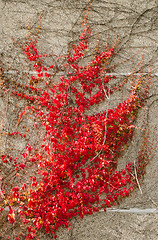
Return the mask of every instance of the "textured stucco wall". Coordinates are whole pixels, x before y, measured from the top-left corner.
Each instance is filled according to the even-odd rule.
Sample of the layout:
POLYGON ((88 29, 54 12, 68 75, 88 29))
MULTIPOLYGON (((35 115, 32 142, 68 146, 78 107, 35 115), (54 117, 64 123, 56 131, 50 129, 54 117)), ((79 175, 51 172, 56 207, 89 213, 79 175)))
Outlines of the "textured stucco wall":
MULTIPOLYGON (((113 64, 116 64, 128 59, 133 55, 134 62, 139 61, 144 50, 144 66, 143 71, 147 73, 149 66, 151 69, 153 83, 150 94, 153 94, 146 105, 149 107, 149 125, 156 135, 158 134, 157 122, 158 116, 157 98, 158 82, 158 4, 156 0, 93 0, 90 9, 89 22, 93 30, 94 35, 94 39, 96 39, 95 33, 99 33, 100 42, 102 46, 106 45, 107 39, 112 44, 119 36, 118 51, 113 64)), ((21 69, 22 56, 17 57, 17 49, 14 45, 10 37, 22 39, 27 33, 26 24, 29 20, 32 27, 36 24, 41 10, 43 11, 41 35, 39 43, 39 48, 44 52, 53 50, 55 54, 66 51, 68 42, 77 39, 80 24, 86 7, 89 1, 85 0, 0 0, 0 52, 3 65, 8 66, 15 65, 17 69, 21 69)), ((99 212, 81 219, 77 218, 72 220, 72 231, 62 228, 58 232, 59 240, 145 240, 154 240, 158 239, 158 213, 146 214, 109 212, 110 213, 99 212)), ((157 155, 147 167, 147 171, 142 186, 142 195, 138 189, 118 206, 118 208, 158 208, 158 166, 157 155)), ((6 104, 7 100, 7 94, 4 100, 0 100, 0 110, 1 118, 4 122, 7 130, 9 126, 14 126, 14 115, 13 111, 17 104, 20 110, 23 103, 13 102, 11 108, 6 104), (9 122, 12 116, 13 120, 9 122)), ((119 65, 115 70, 118 74, 131 72, 133 67, 133 61, 128 61, 119 65)), ((9 143, 4 134, 1 134, 0 150, 2 153, 9 143)), ((3 219, 0 218, 0 239, 5 239, 3 234, 4 228, 3 219)), ((26 143, 24 142, 18 142, 18 148, 22 151, 26 143)), ((124 156, 122 161, 133 157, 132 150, 128 153, 128 157, 124 156)), ((52 239, 51 235, 46 236, 43 232, 40 239, 52 239)), ((121 100, 121 96, 115 96, 114 105, 121 100)), ((138 119, 138 126, 142 125, 142 118, 138 119)), ((6 236, 11 233, 10 227, 6 232, 6 236)), ((2 133, 1 121, 0 119, 0 129, 2 133)), ((139 128, 136 134, 140 134, 139 128)), ((120 167, 122 164, 120 159, 120 167)))

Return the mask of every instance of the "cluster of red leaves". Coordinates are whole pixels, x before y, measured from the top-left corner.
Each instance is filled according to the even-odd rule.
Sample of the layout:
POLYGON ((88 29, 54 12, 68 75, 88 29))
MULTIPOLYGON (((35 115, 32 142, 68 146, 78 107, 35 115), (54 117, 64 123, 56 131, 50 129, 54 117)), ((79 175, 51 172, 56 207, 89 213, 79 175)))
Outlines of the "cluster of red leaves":
MULTIPOLYGON (((78 215, 82 218, 87 214, 91 214, 101 208, 105 209, 119 202, 121 198, 129 195, 137 185, 135 177, 133 176, 134 164, 132 160, 124 169, 117 171, 117 165, 118 159, 126 144, 133 136, 135 127, 134 122, 136 118, 138 109, 142 106, 146 93, 142 87, 142 77, 138 78, 131 88, 129 98, 113 109, 107 109, 101 113, 90 115, 87 113, 91 106, 99 104, 101 102, 108 102, 111 96, 114 92, 119 90, 122 85, 112 87, 112 82, 113 78, 107 74, 107 70, 108 60, 114 55, 114 48, 108 49, 102 52, 98 52, 86 66, 79 65, 80 60, 84 58, 85 52, 88 47, 88 42, 90 30, 87 24, 80 38, 79 43, 73 48, 73 52, 65 56, 66 65, 64 65, 66 74, 59 78, 59 83, 53 85, 46 90, 43 90, 32 85, 26 85, 26 89, 31 89, 34 95, 25 94, 19 91, 11 92, 18 97, 24 98, 33 103, 30 109, 34 111, 37 118, 41 120, 46 132, 42 145, 38 146, 39 152, 33 155, 33 148, 28 144, 26 152, 22 154, 22 159, 27 159, 38 164, 38 169, 37 173, 42 176, 41 180, 37 180, 35 175, 31 177, 31 186, 28 186, 24 183, 21 188, 14 187, 10 196, 18 204, 20 209, 19 214, 24 224, 28 224, 26 239, 33 239, 36 235, 35 231, 44 227, 47 233, 51 232, 55 235, 56 230, 61 226, 70 226, 69 219, 78 215), (76 86, 80 82, 80 88, 76 86), (96 90, 94 95, 92 90, 96 90)), ((36 41, 32 40, 31 42, 26 42, 23 51, 27 57, 33 64, 33 69, 37 71, 37 76, 31 76, 31 81, 38 82, 39 78, 44 78, 49 82, 53 81, 50 69, 54 70, 54 64, 48 67, 45 67, 42 59, 43 55, 39 55, 37 50, 36 41)), ((8 218, 12 224, 15 220, 15 214, 10 207, 8 218)), ((25 168, 25 164, 18 165, 14 159, 16 171, 25 168)), ((143 159, 139 158, 138 168, 142 169, 143 159)), ((18 132, 14 132, 10 134, 24 136, 18 132)), ((143 174, 141 169, 139 177, 143 174)), ((20 120, 24 112, 21 112, 20 120)), ((6 161, 4 155, 2 161, 6 161)))

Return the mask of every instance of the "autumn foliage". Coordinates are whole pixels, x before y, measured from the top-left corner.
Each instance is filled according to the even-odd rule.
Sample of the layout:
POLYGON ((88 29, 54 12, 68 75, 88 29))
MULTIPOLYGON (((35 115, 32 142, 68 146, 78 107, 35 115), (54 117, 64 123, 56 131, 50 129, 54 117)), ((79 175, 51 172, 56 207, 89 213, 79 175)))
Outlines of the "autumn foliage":
MULTIPOLYGON (((17 126, 18 126, 28 111, 35 116, 34 128, 38 128, 40 123, 41 130, 45 136, 35 150, 33 146, 28 142, 27 146, 20 159, 14 159, 9 152, 1 157, 4 164, 12 161, 16 175, 25 171, 30 161, 33 168, 37 169, 36 174, 30 177, 30 184, 23 182, 19 185, 13 187, 9 193, 5 193, 5 189, 1 189, 1 211, 8 206, 9 210, 8 219, 12 225, 16 220, 16 215, 19 215, 22 222, 26 226, 27 232, 25 239, 33 239, 36 235, 37 230, 41 229, 45 229, 46 233, 51 233, 56 237, 56 230, 61 226, 70 227, 69 220, 78 215, 82 218, 87 214, 92 214, 102 208, 106 209, 118 203, 124 197, 128 196, 137 186, 145 171, 145 167, 148 162, 148 157, 141 148, 136 166, 133 158, 123 169, 119 170, 117 168, 118 159, 133 136, 135 131, 135 122, 139 109, 143 107, 148 94, 148 81, 147 76, 137 75, 131 84, 131 89, 127 99, 114 108, 110 108, 110 104, 111 96, 122 89, 127 80, 120 81, 116 81, 115 76, 109 74, 111 70, 109 63, 115 54, 115 45, 102 51, 97 50, 86 64, 81 64, 88 48, 89 39, 91 32, 90 28, 85 17, 83 24, 84 29, 77 44, 69 51, 67 55, 58 57, 64 61, 62 68, 63 75, 58 80, 58 82, 54 82, 54 76, 56 75, 57 63, 53 62, 51 65, 46 67, 43 60, 44 55, 40 55, 37 49, 37 39, 32 37, 20 45, 23 53, 32 65, 32 69, 38 74, 30 76, 30 84, 24 84, 13 81, 18 90, 11 90, 10 93, 19 99, 26 99, 26 105, 18 117, 17 126), (103 112, 91 114, 91 108, 100 104, 105 105, 103 112), (45 81, 45 89, 40 86, 41 81, 45 81)), ((25 134, 18 132, 8 133, 12 136, 18 136, 26 138, 27 133, 25 134)), ((4 88, 7 89, 7 87, 4 82, 4 88)))

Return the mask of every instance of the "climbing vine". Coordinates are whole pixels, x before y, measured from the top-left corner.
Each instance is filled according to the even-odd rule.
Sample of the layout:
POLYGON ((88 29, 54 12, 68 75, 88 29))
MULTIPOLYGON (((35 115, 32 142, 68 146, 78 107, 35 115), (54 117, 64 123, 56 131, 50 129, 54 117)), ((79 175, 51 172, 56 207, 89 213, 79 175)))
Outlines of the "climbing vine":
MULTIPOLYGON (((106 209, 118 203, 123 198, 127 196, 137 187, 145 172, 145 168, 149 160, 149 154, 146 150, 147 146, 141 148, 138 154, 137 164, 133 159, 122 169, 117 169, 118 159, 125 149, 126 145, 130 143, 135 131, 135 123, 139 109, 143 107, 148 96, 149 76, 131 74, 132 78, 130 91, 127 99, 114 108, 110 107, 111 98, 116 92, 121 90, 128 80, 126 77, 122 82, 109 73, 114 70, 110 66, 110 61, 115 55, 116 44, 101 51, 98 47, 87 63, 82 63, 87 51, 91 31, 85 15, 83 22, 83 31, 77 44, 72 46, 67 55, 60 56, 50 65, 45 65, 47 54, 39 54, 38 47, 38 37, 30 35, 24 43, 19 42, 22 51, 36 73, 31 75, 28 84, 5 78, 2 74, 3 90, 20 100, 25 100, 26 104, 17 119, 17 128, 29 113, 34 116, 33 128, 41 130, 43 136, 34 146, 28 142, 25 150, 20 157, 15 158, 9 153, 3 154, 1 158, 3 165, 10 163, 17 179, 23 175, 30 164, 32 169, 36 169, 36 173, 30 177, 30 182, 21 181, 7 190, 5 186, 6 180, 5 176, 0 178, 4 187, 0 187, 0 209, 2 213, 8 207, 9 211, 8 220, 13 225, 18 218, 26 226, 27 232, 25 239, 35 239, 38 230, 43 229, 48 233, 52 233, 56 239, 56 232, 61 225, 68 228, 70 224, 69 220, 78 215, 82 218, 88 214, 92 214, 102 208, 106 209), (91 107, 101 104, 105 109, 101 112, 91 114, 91 107), (61 68, 63 75, 55 81, 56 74, 61 68), (11 81, 15 89, 7 86, 11 81), (62 66, 57 63, 62 59, 62 66)), ((7 133, 11 137, 19 137, 27 139, 27 134, 16 131, 7 133)), ((22 239, 23 234, 19 233, 16 239, 22 239)))

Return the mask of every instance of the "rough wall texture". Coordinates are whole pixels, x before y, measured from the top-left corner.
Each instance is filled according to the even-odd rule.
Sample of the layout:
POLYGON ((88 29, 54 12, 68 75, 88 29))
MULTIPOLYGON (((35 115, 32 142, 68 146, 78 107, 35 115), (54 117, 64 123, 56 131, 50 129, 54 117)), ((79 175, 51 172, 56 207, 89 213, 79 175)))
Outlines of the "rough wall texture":
MULTIPOLYGON (((152 130, 154 129, 155 135, 158 134, 157 124, 158 114, 157 102, 158 78, 158 2, 155 0, 111 0, 107 1, 103 0, 93 0, 91 3, 89 22, 93 30, 94 39, 98 40, 95 33, 99 33, 100 42, 102 46, 105 46, 108 38, 109 43, 113 43, 119 36, 118 53, 115 58, 114 63, 115 64, 128 59, 133 55, 134 62, 139 61, 144 51, 144 64, 143 71, 147 72, 149 67, 151 67, 153 85, 151 91, 153 95, 148 102, 148 110, 149 124, 152 130)), ((41 35, 39 44, 39 48, 44 52, 53 50, 56 54, 67 51, 67 44, 71 41, 77 39, 79 28, 84 12, 89 1, 85 0, 0 0, 0 51, 3 63, 7 67, 14 63, 19 70, 22 56, 17 57, 17 50, 13 44, 10 37, 15 36, 13 37, 21 39, 27 34, 26 24, 30 18, 31 28, 35 25, 42 9, 43 13, 41 35)), ((86 217, 82 220, 77 218, 72 221, 72 230, 60 229, 58 233, 60 240, 121 240, 154 240, 158 239, 158 214, 146 214, 110 212, 108 213, 100 212, 86 217)), ((123 201, 118 208, 158 208, 158 162, 156 156, 152 162, 148 165, 144 181, 142 185, 142 195, 138 189, 128 198, 123 201)), ((13 115, 13 106, 19 103, 13 103, 12 109, 8 109, 5 101, 0 98, 0 111, 2 119, 6 119, 13 115)), ((117 74, 131 72, 133 67, 133 61, 128 61, 118 66, 115 70, 117 74)), ((0 150, 2 153, 9 143, 1 133, 1 143, 0 150)), ((18 148, 22 150, 26 143, 18 142, 18 148)), ((52 239, 52 237, 43 234, 40 239, 52 239)), ((7 125, 14 125, 14 120, 13 123, 6 120, 6 129, 9 129, 7 125)), ((132 151, 128 154, 128 158, 133 158, 132 151)), ((138 125, 141 124, 142 119, 138 120, 138 125)), ((5 239, 1 237, 2 232, 0 230, 0 239, 5 239)), ((119 95, 117 100, 122 100, 119 95)), ((2 227, 3 219, 0 219, 2 227)), ((138 129, 136 134, 140 134, 138 129)), ((123 156, 125 161, 127 156, 123 156)))

